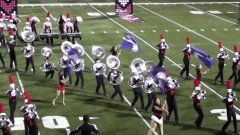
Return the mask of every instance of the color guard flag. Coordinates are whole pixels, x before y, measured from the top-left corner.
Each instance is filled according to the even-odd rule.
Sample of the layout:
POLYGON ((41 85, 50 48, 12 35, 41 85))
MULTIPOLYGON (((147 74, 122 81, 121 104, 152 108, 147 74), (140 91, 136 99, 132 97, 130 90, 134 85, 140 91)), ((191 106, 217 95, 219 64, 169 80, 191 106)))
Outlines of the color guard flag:
POLYGON ((149 76, 150 76, 154 79, 157 84, 159 88, 161 93, 164 94, 165 94, 166 83, 167 73, 166 68, 157 66, 153 67, 153 69, 149 72, 149 76))
POLYGON ((137 41, 134 37, 134 36, 129 33, 126 33, 125 38, 124 36, 121 44, 121 48, 124 48, 130 50, 134 52, 140 52, 141 50, 140 51, 140 46, 137 41))
POLYGON ((211 68, 212 64, 213 66, 214 61, 212 57, 208 54, 202 50, 199 49, 195 47, 191 47, 191 53, 202 62, 203 62, 203 63, 207 68, 211 68))

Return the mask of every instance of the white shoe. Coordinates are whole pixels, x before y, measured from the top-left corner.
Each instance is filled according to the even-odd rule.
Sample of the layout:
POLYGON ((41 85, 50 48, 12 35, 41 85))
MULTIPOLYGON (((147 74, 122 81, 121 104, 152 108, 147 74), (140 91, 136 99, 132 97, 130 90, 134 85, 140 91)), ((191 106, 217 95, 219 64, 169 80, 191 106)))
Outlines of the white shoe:
POLYGON ((70 130, 69 128, 65 128, 65 130, 67 134, 68 135, 69 135, 71 131, 70 130))

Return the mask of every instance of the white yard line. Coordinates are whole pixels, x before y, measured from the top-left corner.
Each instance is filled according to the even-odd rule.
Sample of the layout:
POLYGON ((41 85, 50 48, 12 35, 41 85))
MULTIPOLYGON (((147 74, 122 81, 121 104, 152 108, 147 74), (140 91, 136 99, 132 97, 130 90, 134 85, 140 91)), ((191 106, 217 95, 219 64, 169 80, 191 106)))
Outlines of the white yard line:
MULTIPOLYGON (((89 5, 96 6, 112 6, 116 4, 114 3, 47 3, 43 4, 17 4, 17 6, 22 7, 32 7, 49 6, 85 6, 89 5)), ((185 2, 169 3, 159 3, 155 2, 157 3, 135 3, 133 4, 146 5, 177 5, 190 4, 194 4, 192 5, 197 4, 237 4, 240 2, 185 2)))
MULTIPOLYGON (((149 43, 137 35, 133 33, 131 32, 133 31, 131 31, 119 23, 108 16, 93 6, 91 4, 90 7, 91 7, 106 17, 113 22, 119 26, 123 29, 130 33, 146 44, 148 46, 157 52, 159 51, 155 48, 149 43)), ((208 86, 208 85, 203 82, 200 83, 212 92, 222 99, 223 99, 223 96, 222 96, 214 90, 208 86)), ((182 69, 182 67, 180 66, 175 62, 167 56, 165 56, 170 62, 174 64, 180 69, 182 69)), ((240 109, 236 106, 234 106, 236 110, 237 109, 239 112, 240 110, 240 109)), ((194 78, 196 78, 191 74, 189 75, 194 78)))
POLYGON ((188 7, 202 12, 209 15, 217 18, 224 21, 235 25, 240 26, 239 24, 228 20, 218 16, 205 11, 195 7, 189 5, 183 4, 188 7))
MULTIPOLYGON (((191 29, 176 22, 168 18, 153 11, 147 8, 140 5, 136 5, 152 13, 153 14, 154 14, 172 23, 180 27, 185 29, 190 32, 194 33, 194 34, 207 40, 215 44, 216 45, 218 45, 218 43, 207 37, 191 29)), ((232 53, 235 53, 233 51, 229 49, 224 46, 223 48, 232 53)))
POLYGON ((228 4, 236 7, 240 7, 237 5, 234 4, 240 4, 238 3, 230 3, 228 4))

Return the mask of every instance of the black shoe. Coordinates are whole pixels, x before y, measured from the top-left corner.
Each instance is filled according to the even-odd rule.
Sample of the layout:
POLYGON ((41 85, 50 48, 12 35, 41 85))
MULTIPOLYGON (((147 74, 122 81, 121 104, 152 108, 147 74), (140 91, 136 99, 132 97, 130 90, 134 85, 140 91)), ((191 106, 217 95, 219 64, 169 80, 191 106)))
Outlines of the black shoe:
POLYGON ((104 94, 105 97, 108 97, 108 94, 104 94))

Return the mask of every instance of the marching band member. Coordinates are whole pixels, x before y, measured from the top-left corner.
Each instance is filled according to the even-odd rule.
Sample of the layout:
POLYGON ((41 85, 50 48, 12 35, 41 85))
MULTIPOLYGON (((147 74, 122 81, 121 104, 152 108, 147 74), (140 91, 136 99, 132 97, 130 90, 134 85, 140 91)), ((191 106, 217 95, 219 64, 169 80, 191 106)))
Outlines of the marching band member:
POLYGON ((219 63, 218 62, 218 67, 219 71, 216 77, 215 76, 214 84, 217 84, 217 81, 220 76, 221 84, 224 85, 223 78, 223 74, 225 59, 230 57, 228 55, 228 54, 224 52, 223 48, 222 47, 222 43, 220 40, 218 43, 219 48, 219 52, 217 56, 219 63))
MULTIPOLYGON (((73 25, 74 33, 80 33, 79 29, 79 25, 78 27, 79 23, 76 16, 74 16, 73 21, 73 25)), ((81 34, 79 39, 81 40, 82 39, 81 34)), ((74 43, 74 42, 73 41, 73 43, 74 43)))
POLYGON ((240 61, 239 52, 238 54, 236 45, 234 45, 235 57, 233 58, 232 69, 232 73, 230 77, 227 79, 230 80, 233 78, 234 78, 234 88, 236 88, 237 80, 237 67, 240 61))
POLYGON ((44 66, 44 69, 46 69, 45 74, 45 78, 47 78, 50 74, 50 77, 52 80, 55 72, 54 68, 55 68, 53 64, 53 62, 52 64, 47 56, 45 59, 45 62, 43 66, 44 66))
POLYGON ((17 64, 16 55, 15 51, 16 41, 14 38, 14 34, 13 30, 11 30, 9 38, 7 42, 9 55, 10 57, 10 68, 12 71, 13 67, 13 62, 14 64, 15 67, 14 67, 16 71, 18 71, 17 64))
POLYGON ((202 75, 206 75, 209 70, 209 69, 204 72, 201 71, 202 67, 201 63, 200 65, 199 63, 197 66, 193 64, 191 64, 194 68, 195 66, 195 69, 197 77, 196 78, 201 81, 202 75))
MULTIPOLYGON (((72 21, 71 23, 70 15, 71 14, 67 13, 67 20, 64 24, 64 31, 66 34, 73 33, 74 33, 74 29, 72 21)), ((72 37, 72 43, 74 43, 74 37, 72 37)), ((67 37, 67 40, 70 41, 70 37, 67 37)))
POLYGON ((9 79, 10 89, 6 91, 7 96, 8 94, 9 100, 10 115, 10 119, 13 124, 15 123, 14 120, 14 115, 16 107, 17 101, 17 97, 18 95, 22 95, 22 94, 19 89, 20 88, 15 87, 14 81, 14 77, 13 75, 9 75, 9 79))
POLYGON ((33 33, 34 31, 35 35, 39 35, 37 33, 36 24, 41 21, 35 16, 33 17, 31 17, 30 21, 30 25, 33 33))
POLYGON ((64 72, 63 69, 60 69, 59 74, 59 83, 57 87, 57 93, 55 97, 52 102, 52 103, 55 107, 55 102, 62 92, 62 98, 63 102, 62 100, 63 105, 65 105, 65 84, 67 83, 68 79, 67 77, 67 80, 64 76, 64 72))
POLYGON ((13 29, 14 35, 14 39, 16 39, 16 34, 17 28, 16 24, 13 23, 13 18, 11 14, 9 20, 9 25, 8 23, 7 28, 10 36, 10 33, 13 29))
POLYGON ((28 16, 26 19, 26 25, 23 29, 23 31, 27 31, 31 32, 32 30, 32 29, 29 22, 30 20, 30 18, 28 16))
POLYGON ((231 80, 228 80, 227 83, 227 91, 228 91, 226 96, 223 99, 223 103, 227 104, 226 105, 227 115, 227 121, 223 126, 221 129, 225 134, 226 132, 226 128, 228 127, 232 120, 233 120, 234 130, 234 132, 232 133, 238 134, 237 128, 237 124, 236 113, 234 107, 234 101, 238 101, 237 100, 235 93, 235 92, 232 91, 231 86, 231 80))
POLYGON ((62 15, 61 14, 58 20, 59 28, 60 34, 63 34, 64 32, 64 26, 65 20, 64 20, 62 15))
POLYGON ((159 55, 159 61, 160 61, 158 65, 158 66, 162 67, 163 65, 163 63, 165 55, 165 50, 168 49, 169 49, 169 47, 166 42, 164 38, 162 32, 160 35, 160 40, 161 40, 159 44, 155 46, 158 47, 159 51, 158 57, 159 55))
POLYGON ((11 132, 11 127, 13 127, 14 126, 12 122, 8 119, 6 113, 2 112, 0 114, 0 127, 2 130, 2 135, 12 135, 11 132))
POLYGON ((165 111, 168 115, 168 112, 166 108, 166 103, 162 104, 159 98, 156 98, 154 101, 154 103, 152 109, 153 113, 151 117, 151 126, 148 132, 148 135, 152 135, 159 123, 160 127, 158 128, 160 129, 161 135, 164 135, 163 128, 163 117, 162 113, 165 111))
POLYGON ((191 98, 193 102, 193 106, 195 110, 198 114, 198 118, 195 121, 196 126, 199 128, 203 127, 202 126, 202 121, 204 117, 203 111, 201 106, 200 102, 202 99, 206 99, 205 98, 206 91, 202 90, 201 89, 199 84, 198 83, 196 87, 195 88, 195 89, 190 97, 190 100, 191 98))
POLYGON ((76 63, 73 68, 74 68, 74 69, 76 76, 75 86, 78 86, 79 81, 79 77, 81 80, 81 87, 83 90, 84 86, 84 81, 83 72, 85 64, 84 65, 84 60, 82 59, 78 59, 76 62, 76 63))
POLYGON ((118 57, 120 55, 121 51, 121 49, 118 49, 117 46, 113 46, 110 51, 113 56, 117 56, 118 57))
POLYGON ((172 79, 169 75, 169 77, 167 77, 166 88, 166 99, 168 107, 168 114, 166 118, 168 122, 169 121, 172 111, 174 112, 175 118, 175 123, 178 124, 179 122, 178 113, 176 101, 175 96, 175 89, 179 87, 178 82, 177 84, 177 80, 172 79))
POLYGON ((122 92, 120 86, 121 85, 117 83, 117 79, 119 78, 122 73, 123 72, 118 71, 115 69, 111 69, 111 70, 108 75, 108 81, 112 84, 114 89, 114 93, 112 94, 111 99, 113 100, 116 95, 119 94, 120 98, 121 98, 121 102, 124 103, 125 101, 123 97, 122 92))
POLYGON ((27 72, 30 62, 32 67, 33 73, 34 75, 35 73, 35 68, 33 59, 33 55, 35 52, 35 50, 33 46, 29 43, 28 42, 22 50, 24 54, 26 61, 26 62, 25 72, 27 72))
MULTIPOLYGON (((25 107, 24 119, 26 119, 26 123, 28 127, 29 128, 25 130, 29 130, 27 132, 29 132, 29 135, 38 135, 38 132, 37 119, 39 119, 39 117, 34 105, 32 104, 28 104, 26 108, 25 107)), ((26 133, 26 131, 24 132, 26 133)))
POLYGON ((191 50, 190 39, 188 36, 186 39, 186 43, 187 45, 185 46, 187 47, 182 50, 184 54, 183 63, 184 63, 184 67, 180 73, 181 77, 182 77, 184 72, 186 72, 186 79, 189 79, 189 68, 190 54, 191 50))
POLYGON ((108 96, 106 92, 105 84, 104 79, 104 73, 106 68, 105 64, 104 64, 99 61, 101 60, 97 58, 96 57, 95 62, 93 65, 92 69, 95 75, 97 83, 96 89, 96 93, 99 94, 100 94, 99 91, 99 90, 102 85, 103 93, 104 91, 104 96, 108 96))
MULTIPOLYGON (((4 34, 7 29, 6 25, 3 21, 3 15, 4 14, 0 13, 0 46, 3 45, 5 45, 5 41, 4 34)), ((0 57, 2 57, 1 55, 0 57)), ((1 59, 2 61, 2 58, 1 59)))
POLYGON ((143 78, 144 80, 143 76, 135 72, 133 72, 133 74, 129 80, 131 84, 133 84, 134 87, 132 87, 133 89, 134 96, 133 100, 131 104, 131 105, 133 108, 135 104, 139 97, 140 97, 141 105, 141 109, 144 109, 144 102, 143 93, 142 86, 143 84, 142 83, 144 82, 143 78))
MULTIPOLYGON (((46 20, 43 24, 43 29, 45 34, 51 34, 52 32, 52 28, 53 30, 52 25, 52 24, 50 20, 50 12, 47 12, 47 15, 46 20)), ((46 37, 46 41, 48 46, 49 44, 49 40, 50 40, 52 47, 53 45, 53 38, 51 37, 46 37)))
POLYGON ((148 97, 148 102, 145 108, 146 113, 147 112, 149 107, 150 107, 155 100, 156 98, 156 94, 153 89, 155 89, 157 86, 152 77, 148 76, 144 82, 144 87, 148 97))
POLYGON ((60 63, 61 65, 60 66, 62 67, 64 74, 65 79, 67 76, 69 79, 70 86, 72 83, 72 78, 71 73, 72 75, 72 70, 69 64, 70 64, 70 61, 67 55, 63 54, 63 55, 60 59, 60 63))
POLYGON ((99 130, 98 130, 96 125, 94 124, 89 124, 90 120, 89 116, 88 115, 84 115, 83 117, 83 121, 84 121, 83 125, 79 126, 76 130, 71 131, 69 135, 75 135, 77 133, 81 133, 81 135, 90 135, 93 131, 95 134, 99 134, 99 130))

